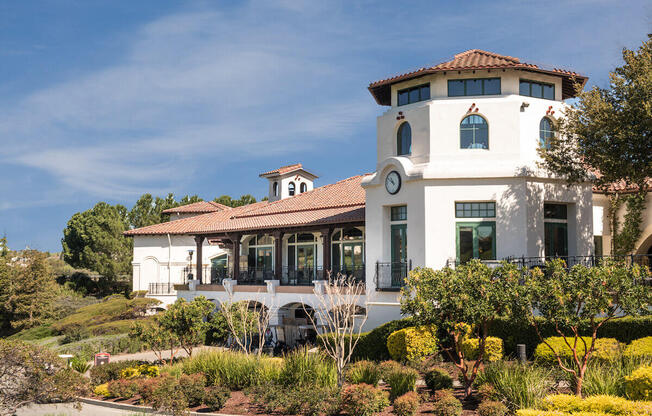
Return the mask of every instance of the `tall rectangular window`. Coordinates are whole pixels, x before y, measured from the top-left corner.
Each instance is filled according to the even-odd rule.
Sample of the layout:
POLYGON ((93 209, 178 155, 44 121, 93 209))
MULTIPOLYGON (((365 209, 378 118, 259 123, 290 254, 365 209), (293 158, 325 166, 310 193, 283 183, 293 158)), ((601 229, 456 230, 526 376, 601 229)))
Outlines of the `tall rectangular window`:
POLYGON ((546 257, 564 257, 568 256, 568 210, 566 204, 546 203, 544 206, 544 248, 546 257))
POLYGON ((488 222, 461 222, 456 224, 457 252, 457 258, 459 262, 464 263, 474 258, 484 260, 496 260, 496 227, 495 222, 488 222))
POLYGON ((400 90, 397 93, 397 105, 400 106, 430 99, 430 84, 425 84, 417 86, 400 90))
POLYGON ((476 78, 474 79, 450 80, 448 82, 448 97, 467 96, 492 95, 501 95, 501 78, 476 78))
POLYGON ((550 84, 526 80, 520 80, 519 87, 519 94, 536 98, 542 98, 552 100, 554 100, 554 85, 550 84))

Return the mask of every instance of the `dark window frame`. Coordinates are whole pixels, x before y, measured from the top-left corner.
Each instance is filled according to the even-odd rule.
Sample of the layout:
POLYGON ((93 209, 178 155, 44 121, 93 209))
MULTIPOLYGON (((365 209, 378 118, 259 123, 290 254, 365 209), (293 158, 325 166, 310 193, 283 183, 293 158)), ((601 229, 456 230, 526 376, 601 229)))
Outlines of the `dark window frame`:
POLYGON ((307 192, 307 184, 304 182, 303 181, 300 185, 299 189, 299 193, 303 193, 307 192))
POLYGON ((407 205, 397 205, 399 206, 394 206, 390 207, 390 220, 391 222, 398 221, 407 221, 407 205), (394 215, 396 212, 396 216, 394 215))
POLYGON ((411 125, 406 121, 399 125, 396 135, 396 148, 397 156, 411 155, 411 125), (406 127, 409 129, 409 137, 406 139, 410 141, 407 145, 407 152, 403 152, 403 140, 402 133, 406 127))
POLYGON ((447 91, 448 97, 476 96, 481 96, 490 95, 497 96, 502 94, 502 86, 501 77, 492 77, 488 78, 472 78, 452 79, 448 80, 447 85, 447 91), (467 94, 467 81, 477 81, 482 79, 482 90, 481 94, 467 94), (450 82, 458 82, 462 81, 464 85, 464 93, 461 95, 451 95, 450 88, 450 82), (485 80, 498 80, 499 92, 497 93, 485 93, 485 80))
POLYGON ((540 121, 539 128, 539 146, 547 150, 550 146, 550 142, 548 141, 554 137, 555 129, 555 125, 552 119, 548 116, 544 116, 540 121), (545 120, 550 124, 550 130, 545 130, 541 127, 545 120))
POLYGON ((496 201, 455 201, 455 218, 496 218, 496 201), (486 211, 487 215, 473 215, 476 210, 480 214, 482 211, 486 211), (468 211, 471 215, 465 215, 468 211), (491 211, 494 215, 489 215, 491 211), (474 205, 479 205, 475 208, 474 205))
POLYGON ((288 184, 288 195, 290 196, 294 196, 296 193, 296 186, 294 182, 293 181, 288 184))
POLYGON ((431 99, 430 82, 422 84, 412 87, 404 88, 397 91, 397 106, 401 106, 423 101, 429 100, 431 99), (411 92, 416 91, 414 90, 419 90, 419 97, 416 101, 411 101, 410 98, 411 92), (407 102, 401 103, 399 98, 402 93, 407 93, 407 102), (423 90, 426 86, 428 89, 428 93, 427 97, 423 97, 422 94, 423 90))
POLYGON ((461 244, 460 237, 460 228, 472 228, 472 248, 473 254, 470 259, 477 258, 483 260, 497 260, 497 255, 496 250, 497 244, 496 240, 497 234, 496 225, 496 221, 463 221, 455 223, 456 239, 456 259, 462 263, 460 248, 461 244), (492 236, 491 258, 482 258, 480 251, 480 241, 478 237, 478 227, 491 227, 492 231, 491 238, 492 236))
POLYGON ((524 96, 549 100, 555 100, 555 84, 553 83, 544 82, 531 80, 530 79, 520 78, 519 81, 519 95, 524 96), (532 95, 532 85, 535 84, 540 85, 542 90, 542 95, 543 96, 539 97, 532 95), (529 84, 529 94, 521 94, 521 83, 528 82, 529 84), (544 97, 544 86, 552 87, 552 98, 548 98, 544 97))
MULTIPOLYGON (((489 150, 489 127, 487 119, 483 116, 479 114, 474 113, 465 116, 460 122, 459 129, 460 145, 460 149, 465 150, 472 150, 476 149, 485 150, 489 150), (487 134, 486 141, 486 147, 462 147, 462 130, 471 130, 471 127, 463 127, 464 121, 474 116, 476 116, 483 120, 486 127, 487 134)), ((482 129, 478 127, 473 127, 473 145, 480 143, 479 141, 476 141, 476 131, 480 131, 482 129)), ((469 123, 468 126, 477 126, 477 123, 469 123)))

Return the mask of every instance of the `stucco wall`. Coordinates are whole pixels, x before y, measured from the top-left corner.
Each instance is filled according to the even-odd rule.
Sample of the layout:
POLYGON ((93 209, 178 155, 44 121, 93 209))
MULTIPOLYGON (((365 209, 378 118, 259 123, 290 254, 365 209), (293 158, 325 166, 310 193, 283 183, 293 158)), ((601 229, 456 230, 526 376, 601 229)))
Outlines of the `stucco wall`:
MULTIPOLYGON (((611 253, 611 233, 608 215, 610 203, 608 197, 603 194, 593 194, 592 198, 593 202, 594 228, 594 235, 602 235, 603 245, 603 254, 607 255, 611 253)), ((642 216, 643 220, 641 224, 642 233, 635 245, 635 254, 645 254, 652 245, 652 195, 648 194, 646 198, 646 207, 642 216)), ((617 213, 621 227, 623 223, 626 210, 624 206, 619 209, 617 213)))

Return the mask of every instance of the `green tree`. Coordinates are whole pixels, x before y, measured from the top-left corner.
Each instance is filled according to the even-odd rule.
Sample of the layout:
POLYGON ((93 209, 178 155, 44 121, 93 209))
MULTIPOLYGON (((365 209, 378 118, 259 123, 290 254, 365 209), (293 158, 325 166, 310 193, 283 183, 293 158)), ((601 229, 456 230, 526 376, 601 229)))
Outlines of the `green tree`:
POLYGON ((158 322, 161 328, 176 337, 180 345, 190 357, 192 355, 193 347, 199 345, 204 342, 206 333, 210 326, 207 320, 210 313, 215 309, 215 305, 203 296, 198 296, 193 301, 189 302, 182 298, 178 299, 159 317, 158 322))
POLYGON ((135 322, 132 326, 130 332, 131 336, 138 338, 141 342, 153 351, 159 361, 164 362, 163 355, 163 351, 169 349, 170 351, 170 361, 172 362, 179 347, 179 341, 175 334, 160 325, 157 315, 152 323, 135 322))
POLYGON ((563 260, 557 259, 547 263, 545 269, 535 268, 528 274, 524 284, 518 287, 519 296, 515 298, 520 307, 516 309, 515 317, 527 320, 535 329, 540 339, 554 354, 560 367, 573 376, 576 394, 581 397, 583 380, 589 360, 595 349, 595 343, 599 330, 606 322, 626 316, 649 314, 652 303, 652 290, 641 284, 642 279, 649 276, 649 270, 636 264, 628 267, 623 263, 609 260, 596 267, 575 266, 569 270, 563 260), (559 352, 541 334, 538 321, 533 318, 537 315, 543 318, 544 324, 551 325, 573 353, 572 363, 563 362, 559 352), (591 333, 590 346, 580 334, 580 329, 588 320, 591 333))
POLYGON ((9 251, 6 235, 1 238, 0 239, 0 259, 6 259, 9 255, 10 249, 9 251))
POLYGON ((154 198, 151 194, 148 193, 141 196, 132 208, 128 215, 129 220, 131 227, 138 228, 160 223, 164 222, 169 220, 169 215, 162 212, 168 209, 202 201, 202 199, 196 195, 191 196, 185 195, 180 201, 176 201, 174 194, 170 193, 164 198, 158 197, 154 198))
POLYGON ((214 199, 214 201, 223 205, 231 207, 237 207, 246 205, 251 204, 257 202, 256 198, 249 194, 245 194, 238 199, 234 199, 227 195, 223 195, 214 199))
POLYGON ((34 403, 65 402, 74 401, 88 392, 88 383, 84 377, 70 368, 52 351, 40 346, 25 343, 17 341, 0 340, 0 415, 13 415, 18 408, 34 403))
POLYGON ((11 325, 15 328, 30 328, 43 323, 52 316, 53 302, 58 292, 54 276, 47 262, 46 254, 35 250, 27 250, 21 253, 21 259, 12 266, 14 268, 13 281, 9 287, 8 305, 11 315, 11 325))
POLYGON ((502 263, 499 267, 492 269, 477 260, 473 260, 454 269, 448 267, 440 270, 435 270, 428 268, 418 268, 410 273, 401 292, 401 308, 403 313, 412 315, 417 323, 426 325, 433 324, 449 335, 442 349, 460 371, 465 385, 465 395, 469 396, 480 365, 485 355, 485 347, 489 327, 494 320, 511 316, 512 312, 512 304, 521 273, 513 264, 502 263), (479 347, 476 360, 472 362, 466 357, 462 348, 462 341, 471 334, 479 339, 479 347))
POLYGON ((610 86, 606 89, 595 87, 588 91, 581 91, 578 86, 578 101, 565 111, 556 126, 558 133, 550 141, 549 146, 540 148, 543 165, 551 171, 564 177, 572 184, 591 180, 600 188, 608 191, 611 184, 623 184, 637 192, 631 194, 613 193, 612 202, 616 211, 624 202, 628 214, 621 230, 614 211, 611 216, 612 240, 612 251, 617 254, 623 254, 631 251, 641 234, 642 211, 648 190, 648 180, 652 175, 652 35, 648 35, 647 41, 636 51, 623 49, 624 65, 610 73, 610 86), (592 178, 588 166, 598 172, 596 178, 592 178))
POLYGON ((92 209, 73 215, 63 232, 64 236, 62 240, 63 254, 63 259, 73 267, 90 269, 98 273, 108 280, 115 280, 118 276, 131 274, 132 240, 122 235, 129 228, 127 208, 120 205, 112 206, 104 202, 99 202, 92 209))

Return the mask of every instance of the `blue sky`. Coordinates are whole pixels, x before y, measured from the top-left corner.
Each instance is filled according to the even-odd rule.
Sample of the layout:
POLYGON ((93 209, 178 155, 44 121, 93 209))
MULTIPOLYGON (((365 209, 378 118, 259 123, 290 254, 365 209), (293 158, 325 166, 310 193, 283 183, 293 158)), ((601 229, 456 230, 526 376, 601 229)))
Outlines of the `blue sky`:
POLYGON ((622 47, 636 48, 652 28, 652 5, 645 1, 428 1, 381 2, 355 1, 180 1, 50 0, 14 2, 0 1, 0 233, 6 233, 11 247, 59 251, 62 231, 71 214, 88 209, 101 200, 131 207, 140 194, 198 194, 207 200, 223 194, 264 196, 268 187, 258 173, 289 163, 301 162, 319 176, 318 185, 375 169, 375 117, 383 112, 367 91, 368 82, 446 60, 464 50, 477 48, 577 70, 590 77, 589 85, 606 86, 608 71, 620 63, 622 47))

